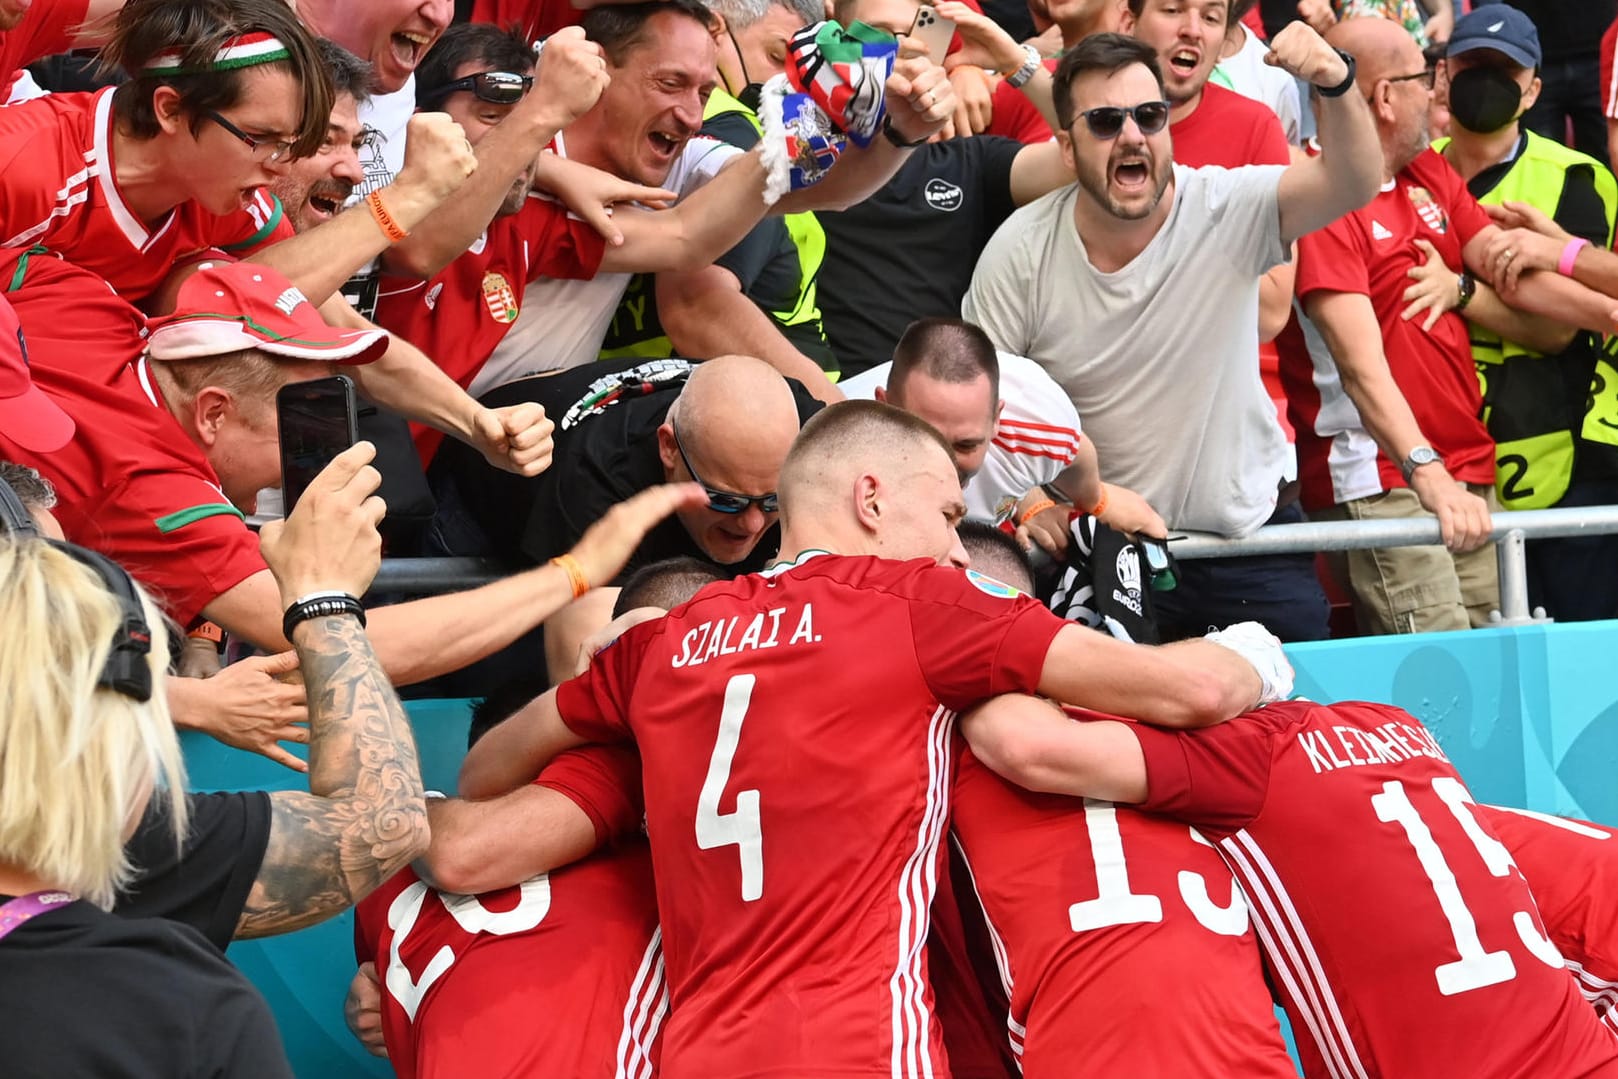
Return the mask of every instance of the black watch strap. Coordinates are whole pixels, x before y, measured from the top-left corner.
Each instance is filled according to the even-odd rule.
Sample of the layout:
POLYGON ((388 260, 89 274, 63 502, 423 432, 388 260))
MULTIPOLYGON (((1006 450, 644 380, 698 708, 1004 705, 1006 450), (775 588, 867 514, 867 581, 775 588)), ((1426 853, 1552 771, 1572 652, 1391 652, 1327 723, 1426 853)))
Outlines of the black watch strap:
POLYGON ((1345 94, 1355 85, 1356 75, 1356 61, 1353 55, 1341 49, 1333 49, 1344 60, 1347 70, 1345 78, 1337 85, 1330 87, 1315 87, 1321 97, 1332 98, 1339 97, 1345 94))
POLYGON ((898 148, 906 149, 914 148, 926 143, 931 136, 926 136, 914 141, 905 141, 904 137, 891 125, 891 117, 884 115, 881 126, 881 134, 889 143, 898 148))

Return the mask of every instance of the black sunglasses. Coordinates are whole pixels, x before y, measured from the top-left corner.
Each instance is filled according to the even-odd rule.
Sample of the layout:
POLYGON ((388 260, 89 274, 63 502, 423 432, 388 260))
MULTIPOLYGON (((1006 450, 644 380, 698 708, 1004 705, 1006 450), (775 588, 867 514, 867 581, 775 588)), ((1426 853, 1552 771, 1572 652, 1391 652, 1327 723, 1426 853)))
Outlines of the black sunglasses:
POLYGON ((452 82, 440 87, 433 95, 433 99, 441 101, 454 92, 469 91, 479 100, 496 104, 514 104, 522 99, 532 86, 534 76, 506 72, 492 71, 478 73, 452 82))
POLYGON ((250 135, 215 110, 205 110, 202 115, 239 140, 247 147, 256 161, 274 163, 287 158, 290 154, 295 142, 290 140, 250 135))
POLYGON ((1089 131, 1095 137, 1102 140, 1112 140, 1121 133, 1126 117, 1132 117, 1142 135, 1152 135, 1162 131, 1168 122, 1170 105, 1165 101, 1150 101, 1128 108, 1109 106, 1095 108, 1080 113, 1078 117, 1084 120, 1089 131))
POLYGON ((755 503, 765 514, 774 514, 779 510, 778 493, 774 492, 759 496, 750 496, 719 490, 708 486, 695 471, 681 443, 677 429, 670 420, 670 429, 682 462, 693 481, 702 486, 708 498, 708 507, 717 512, 734 515, 742 513, 755 503))

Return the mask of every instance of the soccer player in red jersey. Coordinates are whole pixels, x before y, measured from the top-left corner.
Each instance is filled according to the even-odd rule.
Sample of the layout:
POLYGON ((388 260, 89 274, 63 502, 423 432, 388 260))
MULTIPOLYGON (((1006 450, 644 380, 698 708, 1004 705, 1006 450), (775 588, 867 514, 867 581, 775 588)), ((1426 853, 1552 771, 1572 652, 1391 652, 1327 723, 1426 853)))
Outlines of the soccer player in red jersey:
POLYGON ((1241 885, 1295 1034, 1307 1076, 1335 1079, 1404 1076, 1469 1078, 1618 1076, 1618 1044, 1583 1001, 1510 853, 1474 810, 1473 799, 1433 736, 1414 717, 1391 706, 1360 702, 1321 705, 1299 700, 1267 707, 1205 731, 1167 732, 1132 723, 1073 721, 1043 702, 1007 696, 963 720, 962 729, 975 754, 1007 779, 1031 790, 1110 799, 1188 822, 1214 843, 1241 885))
MULTIPOLYGON (((1004 1029, 1026 1079, 1290 1079, 1297 1075, 1279 1031, 1245 902, 1215 849, 1185 825, 1107 802, 1033 793, 1011 785, 987 768, 957 739, 951 818, 952 837, 971 874, 971 901, 980 904, 991 935, 1000 988, 1010 1004, 1004 1029), (1175 986, 1173 1023, 1162 1022, 1163 984, 1171 970, 1175 986)), ((973 565, 1019 588, 1033 588, 1027 559, 1004 532, 962 531, 973 565)))
POLYGON ((1154 648, 1129 645, 1066 623, 1011 587, 956 568, 966 560, 954 528, 965 510, 949 446, 923 421, 875 401, 832 404, 805 425, 780 472, 784 560, 770 570, 709 587, 661 620, 638 625, 598 655, 590 671, 541 697, 479 743, 462 769, 462 794, 485 798, 523 783, 553 754, 580 742, 634 740, 640 752, 672 1007, 664 1044, 662 1073, 670 1078, 744 1076, 913 1076, 946 1074, 923 950, 948 809, 953 715, 1005 687, 1020 686, 1173 725, 1211 724, 1284 687, 1291 673, 1272 637, 1214 638, 1154 648))
POLYGON ((398 1077, 429 1079, 553 1076, 571 1079, 647 1078, 656 1073, 659 1032, 668 1009, 650 863, 641 828, 639 760, 628 746, 573 750, 550 763, 535 784, 564 795, 589 818, 604 849, 580 862, 480 896, 435 891, 410 868, 400 872, 356 909, 356 954, 361 962, 375 962, 381 987, 381 1017, 388 1057, 398 1077))

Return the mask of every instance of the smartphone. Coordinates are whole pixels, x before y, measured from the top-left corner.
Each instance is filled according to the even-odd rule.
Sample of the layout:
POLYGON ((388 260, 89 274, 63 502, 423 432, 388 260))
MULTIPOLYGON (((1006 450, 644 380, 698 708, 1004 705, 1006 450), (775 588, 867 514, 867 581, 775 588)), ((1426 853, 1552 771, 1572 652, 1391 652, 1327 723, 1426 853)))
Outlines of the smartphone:
POLYGON ((916 38, 926 45, 930 59, 935 65, 942 63, 956 32, 956 26, 953 21, 942 16, 930 4, 924 3, 919 7, 908 36, 916 38))
POLYGON ((282 387, 277 396, 282 483, 286 513, 290 513, 314 477, 335 457, 358 441, 357 410, 353 381, 344 374, 294 383, 282 387))

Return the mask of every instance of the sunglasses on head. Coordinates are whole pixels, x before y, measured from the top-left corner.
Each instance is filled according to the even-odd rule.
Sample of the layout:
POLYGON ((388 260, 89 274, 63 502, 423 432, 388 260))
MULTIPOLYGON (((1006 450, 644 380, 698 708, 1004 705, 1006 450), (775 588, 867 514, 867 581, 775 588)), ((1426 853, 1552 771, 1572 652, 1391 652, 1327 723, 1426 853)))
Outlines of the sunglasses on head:
POLYGON ((534 76, 506 72, 493 71, 478 73, 452 82, 440 88, 436 95, 440 101, 456 91, 468 91, 481 101, 497 104, 514 104, 522 99, 532 86, 534 76))
POLYGON ((671 421, 670 429, 682 462, 693 481, 703 488, 708 498, 708 507, 713 511, 732 515, 741 514, 755 503, 763 513, 772 514, 779 512, 778 495, 775 491, 759 496, 750 496, 716 489, 706 484, 695 471, 681 443, 677 429, 671 421))
POLYGON ((1121 133, 1126 117, 1132 117, 1142 135, 1153 135, 1163 130, 1169 119, 1169 104, 1165 101, 1149 101, 1128 108, 1109 106, 1094 108, 1080 113, 1078 118, 1083 119, 1091 135, 1102 140, 1112 140, 1121 133))

